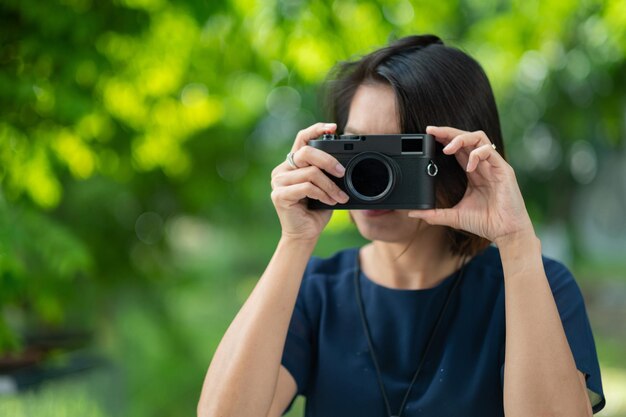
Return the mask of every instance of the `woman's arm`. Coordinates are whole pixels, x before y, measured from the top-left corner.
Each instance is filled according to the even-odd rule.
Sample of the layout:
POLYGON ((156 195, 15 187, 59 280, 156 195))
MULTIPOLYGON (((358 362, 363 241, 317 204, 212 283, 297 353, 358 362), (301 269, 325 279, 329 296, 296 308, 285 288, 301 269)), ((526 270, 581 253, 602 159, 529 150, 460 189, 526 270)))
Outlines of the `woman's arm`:
POLYGON ((524 416, 591 416, 592 412, 584 381, 577 370, 543 266, 540 240, 530 231, 499 239, 496 243, 499 248, 503 266, 505 287, 506 333, 504 380, 504 409, 507 417, 524 416))
POLYGON ((274 254, 265 271, 249 297, 229 327, 218 347, 207 372, 198 408, 198 415, 203 417, 214 416, 258 417, 267 415, 273 400, 287 333, 305 268, 320 235, 332 214, 332 210, 308 210, 306 202, 307 198, 317 199, 331 205, 347 201, 348 197, 322 170, 342 177, 345 170, 333 156, 307 145, 308 141, 326 132, 335 132, 336 124, 317 123, 299 132, 292 147, 292 160, 295 166, 285 161, 273 169, 271 182, 272 190, 271 197, 281 224, 281 239, 274 254))
POLYGON ((253 417, 266 416, 272 403, 288 328, 305 268, 315 246, 315 241, 283 238, 279 242, 274 254, 261 278, 227 330, 213 357, 205 379, 198 407, 198 417, 221 416, 253 417))
POLYGON ((416 211, 409 212, 409 216, 419 218, 431 224, 444 225, 467 231, 486 238, 498 245, 504 269, 506 322, 506 336, 504 382, 504 409, 507 417, 563 416, 568 417, 588 416, 592 412, 585 385, 579 376, 543 266, 540 241, 536 237, 512 168, 495 149, 483 131, 468 132, 449 127, 430 127, 426 130, 445 146, 442 152, 455 156, 460 165, 467 171, 468 185, 465 195, 458 204, 451 208, 416 211))

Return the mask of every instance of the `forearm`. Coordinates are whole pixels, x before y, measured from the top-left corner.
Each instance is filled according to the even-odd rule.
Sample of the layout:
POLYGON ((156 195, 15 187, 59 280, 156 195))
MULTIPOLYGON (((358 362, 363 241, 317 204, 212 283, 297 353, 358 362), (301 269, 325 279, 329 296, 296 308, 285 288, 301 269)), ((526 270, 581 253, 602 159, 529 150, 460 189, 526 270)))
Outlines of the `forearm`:
POLYGON ((504 405, 506 417, 559 416, 575 417, 592 415, 585 388, 581 382, 542 263, 540 241, 531 231, 522 235, 498 242, 504 271, 505 288, 506 334, 504 381, 504 405))
POLYGON ((281 239, 274 254, 267 267, 251 294, 232 322, 215 352, 206 376, 198 408, 198 416, 256 416, 265 415, 262 410, 269 410, 273 397, 279 370, 287 332, 305 267, 315 246, 315 242, 289 241, 281 239))

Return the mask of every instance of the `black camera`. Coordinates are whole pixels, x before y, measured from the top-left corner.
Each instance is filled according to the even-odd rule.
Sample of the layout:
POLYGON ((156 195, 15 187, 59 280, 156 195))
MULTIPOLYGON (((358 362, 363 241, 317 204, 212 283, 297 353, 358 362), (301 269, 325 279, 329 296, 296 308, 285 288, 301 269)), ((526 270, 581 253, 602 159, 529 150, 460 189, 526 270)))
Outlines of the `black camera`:
POLYGON ((331 206, 314 199, 308 199, 308 208, 313 209, 429 209, 435 207, 435 180, 438 170, 435 160, 435 138, 428 134, 362 135, 339 135, 326 134, 319 138, 309 141, 309 145, 333 155, 347 170, 342 179, 326 173, 350 198, 347 203, 331 206))

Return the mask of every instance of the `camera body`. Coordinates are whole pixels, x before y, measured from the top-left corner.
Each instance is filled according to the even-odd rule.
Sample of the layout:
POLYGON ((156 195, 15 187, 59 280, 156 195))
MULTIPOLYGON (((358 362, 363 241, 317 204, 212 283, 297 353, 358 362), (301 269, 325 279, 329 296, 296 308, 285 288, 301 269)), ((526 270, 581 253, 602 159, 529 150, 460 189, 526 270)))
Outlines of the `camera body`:
POLYGON ((309 145, 333 155, 346 169, 344 176, 340 178, 324 173, 350 197, 347 203, 331 206, 314 199, 308 199, 307 207, 311 209, 429 209, 435 207, 435 182, 438 168, 435 162, 435 138, 428 134, 360 135, 339 135, 326 134, 317 139, 309 141, 309 145))

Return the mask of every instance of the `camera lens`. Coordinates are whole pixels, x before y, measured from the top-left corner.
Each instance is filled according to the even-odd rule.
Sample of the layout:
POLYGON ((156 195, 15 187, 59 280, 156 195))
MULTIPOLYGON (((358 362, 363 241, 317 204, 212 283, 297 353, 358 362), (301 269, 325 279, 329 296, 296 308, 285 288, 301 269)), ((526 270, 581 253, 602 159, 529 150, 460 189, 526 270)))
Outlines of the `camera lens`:
POLYGON ((390 158, 383 154, 372 152, 365 152, 357 155, 348 163, 346 175, 346 181, 347 189, 356 197, 364 201, 372 202, 384 199, 389 195, 396 181, 397 167, 395 162, 390 158))

